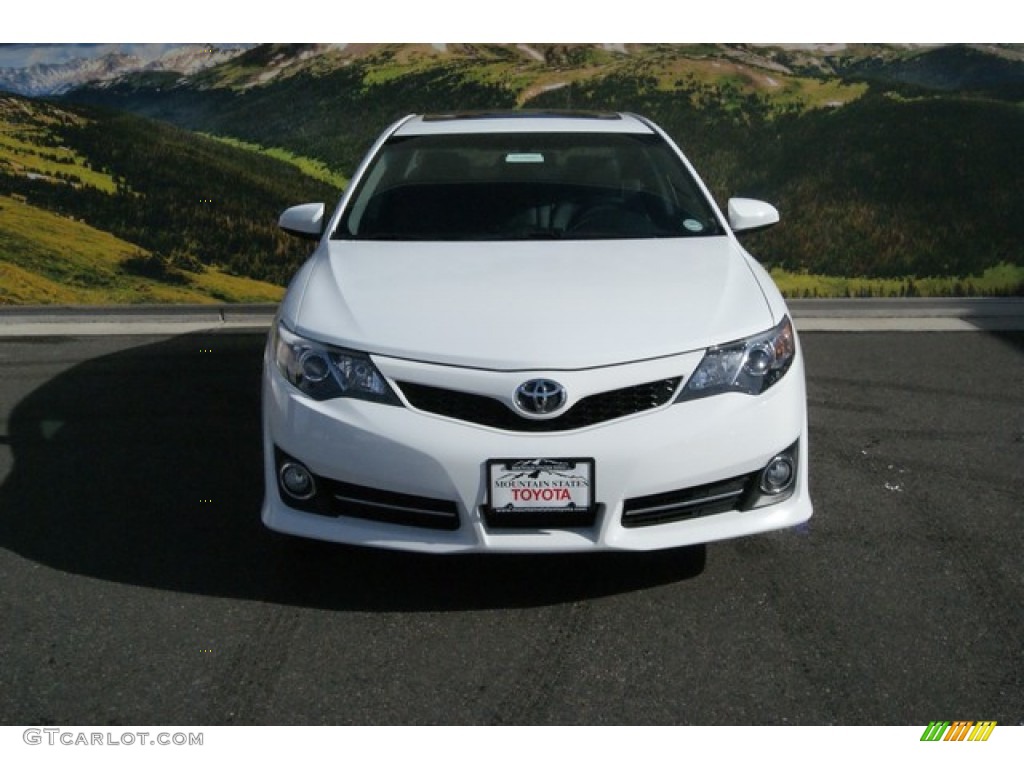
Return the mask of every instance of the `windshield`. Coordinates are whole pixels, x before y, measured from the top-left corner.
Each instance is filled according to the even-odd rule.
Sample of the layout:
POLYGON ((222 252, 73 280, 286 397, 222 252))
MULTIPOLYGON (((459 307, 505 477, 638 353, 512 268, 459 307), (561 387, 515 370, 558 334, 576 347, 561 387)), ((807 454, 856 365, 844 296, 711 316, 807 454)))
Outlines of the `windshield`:
POLYGON ((699 187, 674 151, 658 135, 594 133, 511 133, 394 137, 384 145, 365 174, 332 237, 336 239, 401 240, 474 240, 655 238, 718 235, 723 233, 699 187))

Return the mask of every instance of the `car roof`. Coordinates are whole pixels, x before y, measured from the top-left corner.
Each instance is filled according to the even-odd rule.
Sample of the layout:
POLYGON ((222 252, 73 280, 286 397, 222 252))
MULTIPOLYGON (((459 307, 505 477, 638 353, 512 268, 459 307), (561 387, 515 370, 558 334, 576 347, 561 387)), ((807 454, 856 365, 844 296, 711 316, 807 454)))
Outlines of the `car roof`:
POLYGON ((405 119, 393 133, 397 136, 452 134, 500 133, 631 133, 650 134, 655 132, 647 122, 635 115, 615 112, 578 112, 556 111, 543 112, 521 111, 501 112, 460 112, 418 115, 413 115, 405 119))

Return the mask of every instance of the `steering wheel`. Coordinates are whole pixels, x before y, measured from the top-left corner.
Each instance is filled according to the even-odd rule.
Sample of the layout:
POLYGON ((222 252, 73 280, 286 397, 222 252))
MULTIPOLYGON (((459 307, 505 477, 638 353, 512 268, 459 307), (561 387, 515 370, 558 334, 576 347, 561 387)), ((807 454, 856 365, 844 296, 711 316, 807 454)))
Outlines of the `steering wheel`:
POLYGON ((600 231, 615 230, 614 222, 631 213, 624 210, 621 206, 608 203, 603 203, 586 208, 576 215, 566 228, 566 232, 576 232, 580 230, 593 229, 600 231))

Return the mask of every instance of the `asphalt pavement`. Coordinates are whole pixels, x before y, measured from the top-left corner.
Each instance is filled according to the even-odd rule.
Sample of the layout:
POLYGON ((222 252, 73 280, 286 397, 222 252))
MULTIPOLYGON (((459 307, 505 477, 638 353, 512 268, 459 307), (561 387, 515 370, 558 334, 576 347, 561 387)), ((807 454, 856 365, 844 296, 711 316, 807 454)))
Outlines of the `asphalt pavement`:
POLYGON ((1024 333, 806 333, 814 518, 801 528, 678 551, 621 555, 429 557, 292 540, 260 526, 259 392, 262 331, 235 327, 176 335, 39 335, 0 340, 0 725, 229 724, 926 724, 933 719, 996 720, 1002 725, 1024 723, 1024 512, 1024 333))

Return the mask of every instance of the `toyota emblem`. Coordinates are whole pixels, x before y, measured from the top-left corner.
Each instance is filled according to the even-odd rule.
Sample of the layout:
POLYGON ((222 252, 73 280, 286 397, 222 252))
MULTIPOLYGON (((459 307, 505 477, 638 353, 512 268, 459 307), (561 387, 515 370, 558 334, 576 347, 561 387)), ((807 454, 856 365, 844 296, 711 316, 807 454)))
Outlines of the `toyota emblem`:
POLYGON ((537 415, 544 415, 556 412, 565 405, 567 398, 566 392, 563 386, 554 381, 546 379, 532 379, 518 386, 515 393, 515 402, 520 409, 527 413, 537 415))

